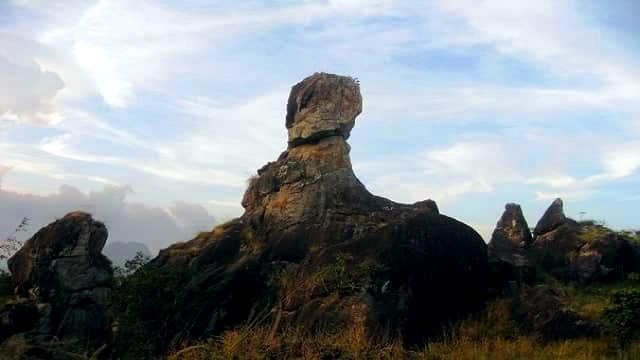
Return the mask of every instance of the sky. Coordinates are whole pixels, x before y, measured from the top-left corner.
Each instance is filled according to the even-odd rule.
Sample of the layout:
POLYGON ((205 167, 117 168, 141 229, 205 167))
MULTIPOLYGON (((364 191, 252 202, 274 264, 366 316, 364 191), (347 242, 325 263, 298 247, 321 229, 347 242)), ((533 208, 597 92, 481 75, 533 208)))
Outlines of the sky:
POLYGON ((0 236, 8 235, 24 216, 32 219, 27 237, 40 227, 76 208, 91 212, 109 227, 111 241, 140 241, 155 251, 242 214, 240 201, 249 177, 286 148, 285 114, 287 95, 292 85, 314 72, 324 71, 359 78, 365 105, 349 140, 355 173, 372 193, 408 203, 431 198, 438 202, 441 212, 469 224, 488 240, 506 202, 519 202, 532 227, 554 197, 563 197, 568 216, 602 220, 615 229, 640 227, 640 24, 640 3, 634 0, 595 1, 407 0, 215 0, 157 1, 143 0, 0 0, 0 236))

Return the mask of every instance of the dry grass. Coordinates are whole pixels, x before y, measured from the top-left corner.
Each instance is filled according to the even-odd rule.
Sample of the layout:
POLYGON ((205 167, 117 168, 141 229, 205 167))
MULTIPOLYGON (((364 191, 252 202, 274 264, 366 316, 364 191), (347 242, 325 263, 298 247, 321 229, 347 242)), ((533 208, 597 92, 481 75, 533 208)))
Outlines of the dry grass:
POLYGON ((481 316, 464 321, 446 331, 440 340, 431 342, 421 348, 407 349, 398 342, 382 344, 372 343, 366 335, 364 328, 358 327, 334 334, 325 333, 313 336, 300 330, 288 331, 272 336, 268 328, 242 328, 227 332, 220 337, 203 344, 199 344, 184 349, 169 356, 170 360, 241 359, 417 359, 434 360, 513 360, 518 359, 561 360, 640 359, 640 343, 633 344, 622 354, 609 338, 591 339, 579 339, 544 343, 519 333, 514 323, 509 320, 509 300, 499 300, 489 305, 481 316))

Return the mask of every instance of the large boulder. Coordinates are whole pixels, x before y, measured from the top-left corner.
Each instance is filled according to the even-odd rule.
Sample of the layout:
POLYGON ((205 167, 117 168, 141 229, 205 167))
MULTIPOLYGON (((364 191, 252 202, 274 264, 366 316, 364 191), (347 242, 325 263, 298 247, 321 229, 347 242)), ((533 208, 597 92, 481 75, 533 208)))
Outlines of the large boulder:
POLYGON ((0 333, 9 331, 12 317, 19 317, 26 322, 32 318, 34 308, 38 310, 37 320, 28 329, 25 327, 11 333, 26 332, 31 333, 25 338, 36 339, 48 336, 61 341, 78 342, 80 349, 93 350, 111 341, 111 320, 109 310, 113 279, 113 274, 110 261, 100 253, 107 238, 107 230, 104 224, 96 221, 88 214, 80 212, 73 212, 38 231, 8 262, 19 303, 6 305, 0 312, 5 320, 1 325, 0 333), (18 310, 28 312, 29 316, 17 315, 18 310))
POLYGON ((424 201, 411 205, 397 203, 371 194, 353 173, 346 140, 362 105, 358 82, 348 77, 320 73, 307 78, 293 87, 289 100, 286 124, 289 131, 288 149, 275 161, 265 165, 251 181, 242 201, 245 212, 243 216, 185 243, 176 244, 164 250, 145 267, 145 271, 157 271, 183 285, 175 295, 160 288, 160 292, 177 299, 177 304, 158 316, 166 318, 165 328, 152 330, 163 338, 158 341, 160 351, 206 337, 243 323, 268 325, 274 333, 286 328, 339 332, 354 326, 364 327, 368 335, 375 339, 401 338, 410 343, 419 342, 431 333, 440 333, 441 323, 473 310, 482 304, 486 293, 487 251, 482 238, 469 226, 439 213, 434 201, 424 201))
POLYGON ((289 145, 294 146, 337 135, 347 140, 355 124, 355 120, 362 110, 362 99, 357 81, 347 77, 324 73, 316 73, 297 84, 292 88, 287 105, 286 127, 288 131, 289 145))

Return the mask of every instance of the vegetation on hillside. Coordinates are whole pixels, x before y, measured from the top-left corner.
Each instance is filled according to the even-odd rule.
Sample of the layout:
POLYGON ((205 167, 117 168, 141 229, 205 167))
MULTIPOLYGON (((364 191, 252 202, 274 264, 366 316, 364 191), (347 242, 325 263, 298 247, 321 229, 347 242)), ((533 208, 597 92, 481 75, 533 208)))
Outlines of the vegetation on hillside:
MULTIPOLYGON (((290 329, 273 336, 267 327, 242 327, 228 331, 205 342, 191 345, 169 355, 169 360, 238 359, 427 359, 431 360, 520 359, 567 359, 575 360, 602 359, 640 359, 640 341, 635 337, 629 337, 626 345, 621 348, 616 340, 618 333, 612 331, 599 338, 581 338, 569 340, 545 342, 533 336, 522 333, 510 316, 511 299, 504 298, 492 301, 482 313, 443 329, 442 337, 418 348, 404 348, 399 340, 391 343, 374 343, 369 340, 362 328, 352 328, 340 333, 311 334, 300 329, 290 329)), ((562 289, 568 293, 569 306, 587 313, 610 325, 604 314, 615 308, 617 293, 628 291, 629 282, 621 284, 580 288, 573 287, 562 289)))

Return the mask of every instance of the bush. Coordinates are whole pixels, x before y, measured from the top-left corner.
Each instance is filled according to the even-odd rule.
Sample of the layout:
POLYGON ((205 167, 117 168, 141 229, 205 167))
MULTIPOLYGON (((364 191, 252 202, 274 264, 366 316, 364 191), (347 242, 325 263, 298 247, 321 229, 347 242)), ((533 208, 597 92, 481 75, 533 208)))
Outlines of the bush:
POLYGON ((613 293, 611 301, 612 305, 604 310, 604 318, 607 320, 612 331, 612 335, 616 337, 621 347, 625 348, 640 332, 640 289, 624 289, 613 293))
POLYGON ((168 329, 175 325, 158 315, 173 313, 183 301, 177 297, 180 292, 174 291, 184 285, 182 277, 183 273, 179 271, 169 271, 150 266, 143 266, 144 258, 137 256, 120 270, 115 283, 113 301, 113 309, 115 320, 115 332, 114 351, 124 359, 133 359, 152 358, 164 348, 163 340, 168 329))

